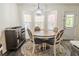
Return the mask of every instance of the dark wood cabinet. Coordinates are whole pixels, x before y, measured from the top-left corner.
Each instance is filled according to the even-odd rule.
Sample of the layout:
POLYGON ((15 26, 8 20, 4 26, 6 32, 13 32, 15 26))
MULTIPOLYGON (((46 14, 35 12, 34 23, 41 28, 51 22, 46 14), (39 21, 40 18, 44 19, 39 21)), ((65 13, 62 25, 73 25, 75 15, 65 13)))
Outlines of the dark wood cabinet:
POLYGON ((20 26, 17 27, 7 28, 6 27, 5 32, 6 44, 7 51, 8 50, 13 50, 19 48, 25 41, 25 28, 23 28, 20 26))

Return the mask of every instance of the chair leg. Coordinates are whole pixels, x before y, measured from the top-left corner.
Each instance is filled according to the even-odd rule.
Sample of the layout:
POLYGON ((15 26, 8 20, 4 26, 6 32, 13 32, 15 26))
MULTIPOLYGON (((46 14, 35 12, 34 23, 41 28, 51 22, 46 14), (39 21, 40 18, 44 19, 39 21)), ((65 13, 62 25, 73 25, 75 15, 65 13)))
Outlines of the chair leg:
POLYGON ((33 49, 32 54, 35 54, 35 44, 33 44, 33 49))
POLYGON ((60 43, 59 46, 59 51, 62 52, 60 43))
POLYGON ((42 47, 44 51, 44 42, 43 44, 43 47, 42 47))
POLYGON ((43 45, 44 50, 46 50, 46 43, 44 43, 44 47, 43 45))
POLYGON ((54 52, 54 56, 56 56, 56 46, 54 44, 54 50, 53 48, 54 52))
POLYGON ((39 46, 39 51, 41 48, 41 43, 39 46))

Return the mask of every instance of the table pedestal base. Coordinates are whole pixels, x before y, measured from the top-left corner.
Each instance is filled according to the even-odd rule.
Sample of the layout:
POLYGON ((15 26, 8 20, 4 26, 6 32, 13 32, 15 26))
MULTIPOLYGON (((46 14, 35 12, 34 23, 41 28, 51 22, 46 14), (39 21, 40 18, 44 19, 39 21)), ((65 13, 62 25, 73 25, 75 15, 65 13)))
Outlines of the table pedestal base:
POLYGON ((50 49, 50 46, 45 46, 47 47, 41 47, 41 51, 44 51, 50 49))

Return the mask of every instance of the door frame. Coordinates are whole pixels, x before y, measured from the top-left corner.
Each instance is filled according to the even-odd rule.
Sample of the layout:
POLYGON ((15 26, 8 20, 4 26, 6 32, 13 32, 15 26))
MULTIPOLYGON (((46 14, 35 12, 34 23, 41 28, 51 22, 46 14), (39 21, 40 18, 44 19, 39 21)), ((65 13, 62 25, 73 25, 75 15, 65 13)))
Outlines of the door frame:
MULTIPOLYGON (((65 30, 71 30, 71 29, 74 29, 75 32, 74 32, 74 34, 71 34, 71 35, 74 35, 73 39, 75 39, 76 38, 76 29, 78 28, 76 27, 78 25, 76 23, 77 20, 76 20, 76 11, 66 11, 64 12, 64 20, 63 20, 63 26, 65 30), (73 24, 73 27, 70 28, 65 27, 66 15, 74 15, 74 24, 73 24), (74 28, 75 28, 75 29, 74 28)), ((66 36, 67 34, 64 34, 64 39, 66 39, 66 36)), ((69 39, 72 39, 71 37, 67 37, 67 40, 69 38, 69 39)), ((68 33, 69 33, 69 32, 68 33)))

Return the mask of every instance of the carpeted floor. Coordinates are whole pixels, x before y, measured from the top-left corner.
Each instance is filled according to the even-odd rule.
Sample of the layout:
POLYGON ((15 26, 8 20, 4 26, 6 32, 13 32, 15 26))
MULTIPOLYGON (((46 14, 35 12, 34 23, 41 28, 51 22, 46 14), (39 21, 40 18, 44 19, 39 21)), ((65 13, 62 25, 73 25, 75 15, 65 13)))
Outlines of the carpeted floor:
MULTIPOLYGON (((32 43, 29 41, 28 41, 24 43, 21 48, 16 51, 10 51, 4 55, 7 56, 53 56, 53 48, 52 47, 49 49, 42 51, 38 50, 38 48, 36 46, 37 50, 36 48, 37 52, 36 50, 35 54, 30 53, 32 52, 32 43)), ((57 47, 57 56, 70 56, 71 54, 71 46, 69 42, 70 41, 63 41, 61 45, 61 53, 57 47)))

